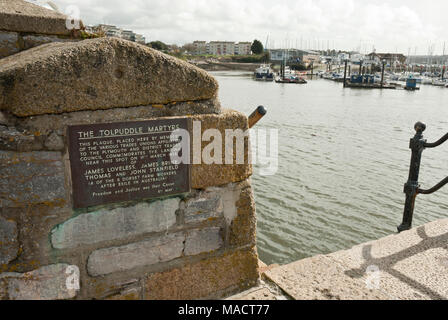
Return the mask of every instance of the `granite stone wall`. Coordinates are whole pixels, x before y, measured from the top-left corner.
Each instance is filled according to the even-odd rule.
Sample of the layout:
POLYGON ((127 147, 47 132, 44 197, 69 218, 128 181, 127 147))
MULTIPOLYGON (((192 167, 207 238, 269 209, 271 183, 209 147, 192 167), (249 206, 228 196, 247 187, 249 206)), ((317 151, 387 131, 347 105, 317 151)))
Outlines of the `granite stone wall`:
MULTIPOLYGON (((0 60, 0 181, 0 299, 184 299, 219 298, 255 285, 259 279, 256 246, 256 214, 250 178, 253 169, 248 162, 249 140, 244 142, 245 164, 191 164, 191 191, 179 195, 148 199, 140 199, 73 210, 70 156, 68 150, 67 125, 90 124, 182 117, 201 122, 202 131, 212 127, 223 133, 227 129, 248 129, 247 116, 236 111, 222 109, 217 97, 218 85, 212 77, 198 68, 140 45, 122 40, 105 38, 66 44, 62 43, 46 44, 0 60), (78 74, 70 72, 74 61, 85 61, 78 74), (49 76, 45 81, 36 81, 41 75, 49 76), (138 63, 128 61, 134 57, 138 63)), ((202 141, 201 150, 208 144, 202 141)))
POLYGON ((76 30, 75 29, 69 30, 66 22, 68 17, 58 12, 21 0, 0 0, 0 59, 17 53, 46 43, 57 42, 69 42, 82 40, 82 34, 81 30, 83 26, 82 22, 79 22, 80 29, 76 30))

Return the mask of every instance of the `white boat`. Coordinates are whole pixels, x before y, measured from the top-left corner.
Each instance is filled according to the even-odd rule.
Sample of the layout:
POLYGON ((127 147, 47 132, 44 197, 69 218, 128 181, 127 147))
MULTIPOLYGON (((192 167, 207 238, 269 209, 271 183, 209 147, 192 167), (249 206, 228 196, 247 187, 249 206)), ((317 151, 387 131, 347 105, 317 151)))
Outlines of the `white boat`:
POLYGON ((273 81, 274 79, 274 72, 270 66, 269 64, 262 64, 260 67, 255 70, 254 74, 255 80, 260 81, 273 81))
POLYGON ((444 80, 437 79, 433 79, 432 84, 432 85, 441 87, 445 87, 447 84, 448 83, 444 80))
POLYGON ((419 83, 424 84, 433 84, 433 79, 426 77, 422 77, 421 80, 421 82, 419 83))

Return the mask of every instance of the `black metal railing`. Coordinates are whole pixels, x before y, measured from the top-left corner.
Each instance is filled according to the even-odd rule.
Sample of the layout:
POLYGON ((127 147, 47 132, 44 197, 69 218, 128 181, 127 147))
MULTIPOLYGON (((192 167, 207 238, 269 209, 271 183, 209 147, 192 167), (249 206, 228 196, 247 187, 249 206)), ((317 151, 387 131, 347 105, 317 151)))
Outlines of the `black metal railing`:
POLYGON ((415 124, 414 128, 416 132, 415 136, 410 140, 410 148, 412 151, 411 161, 408 180, 404 188, 404 193, 406 194, 406 198, 402 224, 398 227, 398 231, 400 232, 411 229, 416 196, 419 194, 431 194, 437 191, 447 184, 448 184, 448 177, 447 177, 430 189, 421 189, 418 181, 419 175, 422 152, 427 148, 434 148, 439 146, 448 140, 448 133, 444 135, 441 139, 433 143, 427 143, 427 140, 423 139, 423 133, 426 129, 426 125, 420 122, 415 124))

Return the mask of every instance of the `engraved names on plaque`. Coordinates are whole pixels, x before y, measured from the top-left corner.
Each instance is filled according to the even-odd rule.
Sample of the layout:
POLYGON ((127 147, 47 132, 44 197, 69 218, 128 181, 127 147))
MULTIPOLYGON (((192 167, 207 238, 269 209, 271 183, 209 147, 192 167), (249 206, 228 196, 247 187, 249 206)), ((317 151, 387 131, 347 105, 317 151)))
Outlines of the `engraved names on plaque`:
POLYGON ((188 118, 175 118, 169 119, 114 123, 106 123, 86 125, 68 126, 69 152, 72 179, 73 195, 73 203, 75 208, 81 208, 109 203, 138 200, 190 192, 190 168, 188 164, 177 164, 171 162, 171 153, 180 155, 184 152, 189 153, 189 143, 180 144, 180 140, 171 141, 171 133, 178 129, 188 130, 188 118))

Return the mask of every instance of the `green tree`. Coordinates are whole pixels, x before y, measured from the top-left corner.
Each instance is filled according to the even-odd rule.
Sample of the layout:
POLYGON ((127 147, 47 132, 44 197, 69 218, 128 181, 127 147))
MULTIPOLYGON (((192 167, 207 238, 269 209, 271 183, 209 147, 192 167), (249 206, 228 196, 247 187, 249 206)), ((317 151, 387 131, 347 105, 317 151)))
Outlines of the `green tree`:
POLYGON ((263 53, 264 48, 263 47, 262 43, 258 40, 254 40, 251 46, 251 50, 253 54, 259 54, 263 53))
POLYGON ((160 41, 153 41, 149 43, 149 46, 154 49, 161 51, 164 51, 168 49, 168 46, 164 43, 160 41))

